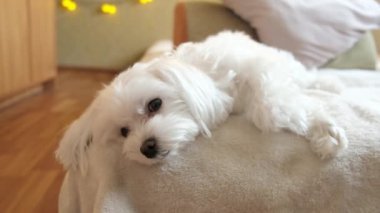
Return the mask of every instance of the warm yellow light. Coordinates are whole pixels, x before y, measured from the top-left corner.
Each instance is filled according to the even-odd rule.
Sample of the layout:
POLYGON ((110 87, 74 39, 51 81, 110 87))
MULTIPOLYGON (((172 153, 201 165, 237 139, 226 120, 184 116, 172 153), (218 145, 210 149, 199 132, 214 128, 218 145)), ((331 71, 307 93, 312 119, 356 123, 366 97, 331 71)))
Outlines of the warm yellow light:
POLYGON ((77 5, 76 2, 75 2, 72 0, 62 0, 61 2, 61 6, 67 10, 70 11, 75 11, 77 9, 77 5))
POLYGON ((107 14, 113 15, 114 14, 117 12, 117 8, 114 4, 110 4, 104 3, 103 5, 102 3, 101 9, 102 13, 107 14))
POLYGON ((139 0, 139 3, 142 4, 147 4, 153 2, 153 0, 139 0))

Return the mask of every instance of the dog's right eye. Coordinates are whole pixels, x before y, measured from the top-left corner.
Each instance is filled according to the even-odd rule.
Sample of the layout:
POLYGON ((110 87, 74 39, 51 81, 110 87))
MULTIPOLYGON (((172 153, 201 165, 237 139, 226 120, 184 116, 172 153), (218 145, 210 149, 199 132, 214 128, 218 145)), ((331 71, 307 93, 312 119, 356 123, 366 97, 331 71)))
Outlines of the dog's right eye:
POLYGON ((128 128, 124 127, 123 126, 120 130, 121 135, 126 138, 128 136, 129 130, 128 128))
POLYGON ((149 112, 152 113, 156 112, 160 109, 162 104, 162 100, 160 98, 156 98, 152 100, 148 103, 147 107, 149 112))

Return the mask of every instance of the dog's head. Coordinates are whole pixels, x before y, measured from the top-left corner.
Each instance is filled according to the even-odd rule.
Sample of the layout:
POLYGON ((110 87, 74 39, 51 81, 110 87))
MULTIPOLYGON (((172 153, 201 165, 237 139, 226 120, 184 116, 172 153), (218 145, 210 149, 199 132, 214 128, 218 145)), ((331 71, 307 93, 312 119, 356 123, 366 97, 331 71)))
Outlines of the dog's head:
POLYGON ((232 98, 227 94, 219 89, 215 82, 200 70, 171 57, 164 57, 144 64, 137 64, 125 72, 121 73, 110 85, 103 89, 83 115, 70 126, 63 138, 57 151, 57 156, 66 168, 80 168, 85 171, 86 163, 86 148, 90 142, 95 143, 123 143, 123 153, 129 158, 145 164, 151 164, 159 161, 169 155, 175 154, 179 148, 188 142, 193 141, 197 135, 202 134, 210 136, 210 129, 226 119, 232 107, 232 98))

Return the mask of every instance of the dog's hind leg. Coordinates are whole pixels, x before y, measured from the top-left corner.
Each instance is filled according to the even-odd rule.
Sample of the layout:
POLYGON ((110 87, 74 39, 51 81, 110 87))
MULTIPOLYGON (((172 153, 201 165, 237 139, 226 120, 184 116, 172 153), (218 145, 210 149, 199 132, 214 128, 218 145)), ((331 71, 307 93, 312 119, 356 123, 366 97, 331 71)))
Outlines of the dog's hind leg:
POLYGON ((308 89, 313 89, 326 91, 332 93, 340 94, 341 92, 345 87, 345 86, 341 80, 334 76, 321 74, 314 71, 310 71, 305 74, 301 80, 301 84, 307 84, 305 85, 301 85, 301 87, 308 89))

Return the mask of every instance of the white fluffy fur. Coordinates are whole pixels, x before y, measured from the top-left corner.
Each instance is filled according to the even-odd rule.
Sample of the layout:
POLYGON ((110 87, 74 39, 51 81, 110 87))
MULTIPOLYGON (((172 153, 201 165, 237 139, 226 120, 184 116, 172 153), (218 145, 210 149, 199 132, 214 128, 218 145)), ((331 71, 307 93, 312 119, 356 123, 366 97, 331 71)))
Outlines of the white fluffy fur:
POLYGON ((180 46, 172 54, 144 63, 139 63, 122 73, 108 86, 102 91, 89 108, 67 131, 60 144, 57 155, 66 168, 79 168, 84 172, 86 168, 86 149, 91 148, 90 143, 123 143, 124 154, 129 158, 145 164, 152 164, 177 153, 178 149, 187 143, 192 141, 199 135, 211 136, 210 130, 216 127, 227 118, 230 113, 241 113, 262 131, 273 131, 288 130, 308 139, 314 152, 322 158, 335 156, 342 149, 348 145, 344 130, 335 124, 333 119, 320 104, 309 99, 306 93, 309 89, 315 89, 338 93, 342 86, 338 80, 318 77, 314 72, 308 72, 303 65, 295 60, 291 54, 258 43, 241 33, 223 32, 200 43, 187 43, 180 46), (161 153, 170 152, 168 156, 161 155, 151 160, 140 153, 140 147, 143 141, 154 136, 158 141, 161 153), (158 97, 164 101, 161 108, 154 116, 147 113, 147 102, 158 97), (131 131, 126 139, 120 135, 120 127, 128 127, 131 131))

